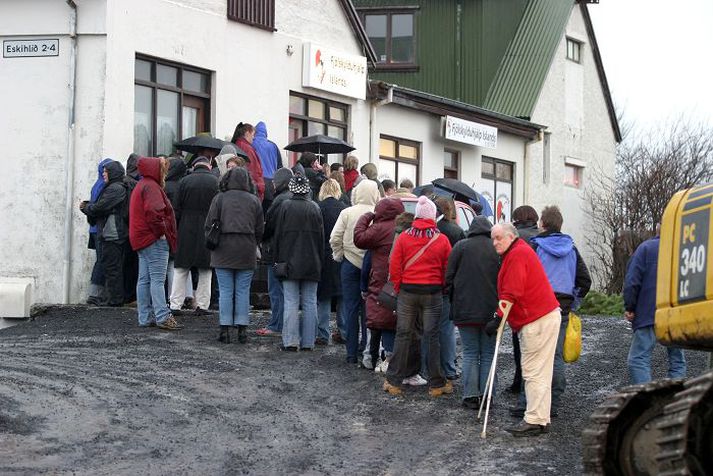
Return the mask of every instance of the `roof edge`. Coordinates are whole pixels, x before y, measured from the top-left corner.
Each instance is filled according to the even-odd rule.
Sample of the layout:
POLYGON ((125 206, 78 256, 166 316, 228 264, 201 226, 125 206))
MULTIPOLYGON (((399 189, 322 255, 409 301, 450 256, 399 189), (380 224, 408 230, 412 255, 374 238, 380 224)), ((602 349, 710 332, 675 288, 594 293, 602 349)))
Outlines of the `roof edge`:
POLYGON ((616 142, 619 143, 622 141, 622 135, 616 115, 616 111, 613 102, 602 60, 591 19, 586 2, 580 1, 579 4, 584 19, 587 32, 591 43, 594 59, 601 85, 603 90, 612 128, 614 132, 616 142))
POLYGON ((351 27, 359 42, 362 46, 368 61, 372 67, 377 63, 377 59, 376 54, 371 44, 357 12, 351 0, 338 0, 338 2, 342 8, 349 22, 351 27))

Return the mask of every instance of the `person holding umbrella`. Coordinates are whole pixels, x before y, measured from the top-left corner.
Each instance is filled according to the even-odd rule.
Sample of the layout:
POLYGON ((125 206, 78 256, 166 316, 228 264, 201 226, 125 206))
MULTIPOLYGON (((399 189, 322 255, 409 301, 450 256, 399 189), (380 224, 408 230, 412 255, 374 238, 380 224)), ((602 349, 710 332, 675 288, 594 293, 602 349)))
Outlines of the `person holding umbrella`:
POLYGON ((253 182, 257 189, 257 195, 261 202, 265 199, 265 185, 262 166, 259 158, 255 150, 252 145, 256 132, 255 128, 250 124, 240 122, 236 127, 231 142, 235 143, 240 148, 248 155, 248 161, 247 168, 253 182))

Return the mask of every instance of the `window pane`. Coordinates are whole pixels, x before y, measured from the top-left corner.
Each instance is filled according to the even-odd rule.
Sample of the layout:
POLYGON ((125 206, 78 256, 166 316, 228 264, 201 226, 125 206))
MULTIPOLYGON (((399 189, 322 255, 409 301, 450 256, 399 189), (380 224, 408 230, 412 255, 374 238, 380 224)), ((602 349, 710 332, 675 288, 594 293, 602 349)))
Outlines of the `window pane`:
POLYGON ((136 59, 135 62, 135 78, 138 80, 151 81, 151 70, 152 64, 148 61, 136 59))
POLYGON ((208 86, 209 76, 205 74, 189 71, 184 70, 183 72, 182 83, 183 89, 208 93, 208 86))
POLYGON ((329 117, 330 121, 337 121, 344 122, 345 120, 345 113, 344 109, 336 107, 330 106, 329 111, 329 117))
POLYGON ((153 115, 152 104, 152 89, 144 86, 135 85, 134 144, 133 151, 138 154, 144 156, 148 156, 152 155, 152 119, 153 115))
POLYGON ((396 172, 396 162, 394 161, 379 159, 377 164, 378 168, 378 179, 381 180, 389 179, 391 180, 395 180, 396 172))
POLYGON ((580 187, 581 177, 581 168, 573 165, 566 164, 565 167, 564 183, 571 186, 576 187, 580 187))
POLYGON ((186 138, 194 136, 197 134, 197 126, 198 114, 199 110, 193 107, 183 106, 182 109, 182 138, 186 138))
POLYGON ((345 132, 346 132, 344 128, 333 126, 328 126, 328 130, 327 135, 344 140, 345 140, 345 132))
POLYGON ((392 16, 392 30, 391 53, 391 62, 401 62, 410 63, 414 62, 413 53, 413 14, 397 14, 392 16))
POLYGON ((416 165, 400 162, 398 164, 398 178, 399 182, 406 178, 410 179, 414 184, 417 184, 417 167, 416 165))
POLYGON ((496 162, 496 178, 511 181, 512 179, 512 165, 500 162, 496 162))
POLYGON ((310 99, 308 102, 308 113, 309 117, 314 118, 321 119, 325 119, 325 104, 319 101, 310 99))
POLYGON ((396 145, 395 141, 390 140, 381 138, 380 143, 379 155, 386 157, 396 157, 396 145))
POLYGON ((157 141, 156 154, 161 154, 170 155, 174 150, 173 143, 177 140, 178 120, 178 105, 179 97, 178 93, 161 90, 157 90, 157 141))
POLYGON ((178 72, 177 68, 172 67, 158 64, 156 71, 156 82, 167 85, 173 86, 177 86, 177 78, 178 72))
POLYGON ((367 35, 376 54, 378 61, 383 62, 387 62, 386 47, 387 19, 386 15, 380 14, 382 15, 365 15, 365 27, 367 35))
POLYGON ((325 134, 326 126, 325 124, 313 122, 309 121, 311 122, 308 122, 308 133, 307 135, 309 136, 317 134, 325 134))
POLYGON ((458 224, 465 232, 469 231, 469 223, 466 216, 465 209, 460 207, 456 207, 457 209, 457 214, 458 224))
POLYGON ((452 152, 446 151, 444 151, 444 168, 457 168, 457 163, 456 154, 452 152))
POLYGON ((494 176, 495 174, 495 166, 493 162, 492 161, 488 161, 484 159, 482 162, 482 166, 481 175, 484 176, 494 176))
POLYGON ((304 116, 305 114, 305 99, 295 96, 290 96, 290 101, 289 110, 290 114, 294 114, 304 116))
POLYGON ((416 147, 400 144, 399 147, 399 157, 402 158, 414 159, 415 161, 418 157, 416 147))

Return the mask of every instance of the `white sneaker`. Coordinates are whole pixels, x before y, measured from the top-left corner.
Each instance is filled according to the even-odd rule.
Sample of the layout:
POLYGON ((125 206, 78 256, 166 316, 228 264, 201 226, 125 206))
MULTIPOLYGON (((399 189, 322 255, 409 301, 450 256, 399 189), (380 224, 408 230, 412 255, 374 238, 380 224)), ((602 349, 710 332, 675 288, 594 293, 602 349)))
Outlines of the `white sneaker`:
POLYGON ((403 386, 404 385, 417 386, 423 386, 427 384, 427 381, 420 376, 420 374, 415 374, 415 375, 407 378, 402 381, 403 386))
POLYGON ((389 364, 388 360, 383 360, 385 361, 380 361, 380 363, 375 366, 374 371, 377 373, 386 373, 388 368, 388 364, 389 364))
POLYGON ((362 366, 366 369, 370 369, 368 370, 374 369, 374 366, 372 362, 371 355, 364 355, 362 359, 362 366))

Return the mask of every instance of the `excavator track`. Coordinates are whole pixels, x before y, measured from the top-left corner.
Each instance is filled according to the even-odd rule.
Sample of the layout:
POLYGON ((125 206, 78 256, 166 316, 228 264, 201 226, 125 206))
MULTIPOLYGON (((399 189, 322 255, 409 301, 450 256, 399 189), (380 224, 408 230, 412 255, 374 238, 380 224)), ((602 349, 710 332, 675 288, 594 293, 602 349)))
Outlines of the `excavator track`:
POLYGON ((685 382, 685 388, 675 396, 674 401, 664 407, 664 418, 657 426, 662 434, 657 440, 660 451, 657 457, 660 474, 665 475, 708 475, 713 474, 713 370, 685 382))
POLYGON ((673 400, 676 393, 684 389, 683 380, 664 380, 626 387, 617 393, 610 396, 591 414, 591 425, 583 431, 582 441, 583 447, 583 466, 584 474, 614 476, 656 474, 656 440, 660 435, 656 423, 663 415, 663 408, 673 400))

